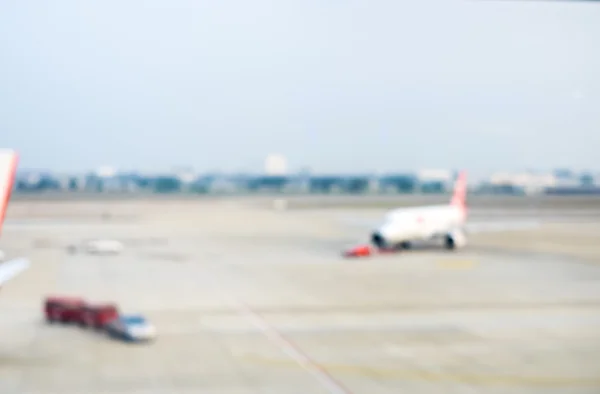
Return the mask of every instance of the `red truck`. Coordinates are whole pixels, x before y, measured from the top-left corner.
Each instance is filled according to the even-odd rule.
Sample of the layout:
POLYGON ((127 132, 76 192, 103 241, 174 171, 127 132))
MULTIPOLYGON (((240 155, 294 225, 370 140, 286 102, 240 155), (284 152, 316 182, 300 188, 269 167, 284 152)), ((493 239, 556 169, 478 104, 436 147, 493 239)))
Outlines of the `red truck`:
POLYGON ((374 255, 390 254, 399 253, 402 249, 390 247, 388 248, 376 248, 372 246, 367 244, 368 245, 358 245, 351 248, 343 252, 342 255, 345 257, 351 258, 368 257, 374 255))
POLYGON ((104 304, 86 304, 82 309, 79 323, 82 327, 98 329, 102 329, 111 321, 119 317, 119 310, 115 304, 108 303, 104 304))
POLYGON ((368 245, 357 245, 343 252, 343 256, 346 257, 366 257, 371 256, 374 252, 373 253, 373 248, 368 245))
POLYGON ((99 329, 103 328, 109 322, 118 317, 118 309, 116 305, 112 304, 89 304, 84 300, 80 298, 66 297, 48 297, 45 301, 44 309, 46 320, 50 323, 74 323, 83 327, 87 327, 99 329))
POLYGON ((50 323, 70 323, 79 321, 79 317, 81 313, 81 310, 86 303, 83 299, 71 297, 48 297, 45 301, 45 312, 46 320, 50 323))

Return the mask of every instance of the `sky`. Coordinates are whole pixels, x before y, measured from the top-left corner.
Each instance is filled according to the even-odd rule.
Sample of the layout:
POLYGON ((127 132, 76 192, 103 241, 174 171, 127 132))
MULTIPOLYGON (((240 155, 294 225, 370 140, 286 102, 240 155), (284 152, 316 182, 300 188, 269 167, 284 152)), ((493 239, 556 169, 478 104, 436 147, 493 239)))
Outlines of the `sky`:
POLYGON ((307 167, 316 172, 388 171, 421 168, 463 168, 473 171, 567 168, 600 170, 600 3, 589 2, 496 0, 142 0, 62 1, 5 0, 0 3, 0 146, 19 150, 22 168, 45 168, 60 171, 80 171, 108 165, 123 169, 161 170, 184 165, 200 171, 260 171, 267 153, 285 154, 292 170, 307 167))

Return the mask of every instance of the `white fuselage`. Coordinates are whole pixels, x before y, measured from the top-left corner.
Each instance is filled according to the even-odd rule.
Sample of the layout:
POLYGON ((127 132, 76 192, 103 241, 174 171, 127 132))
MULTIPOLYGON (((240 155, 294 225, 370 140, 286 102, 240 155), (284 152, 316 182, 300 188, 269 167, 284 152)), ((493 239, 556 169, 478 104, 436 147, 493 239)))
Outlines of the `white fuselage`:
POLYGON ((420 240, 427 240, 448 235, 463 228, 466 218, 465 211, 451 204, 447 205, 406 208, 397 209, 392 211, 387 214, 383 224, 373 232, 372 238, 374 243, 381 245, 393 246, 405 242, 420 240))

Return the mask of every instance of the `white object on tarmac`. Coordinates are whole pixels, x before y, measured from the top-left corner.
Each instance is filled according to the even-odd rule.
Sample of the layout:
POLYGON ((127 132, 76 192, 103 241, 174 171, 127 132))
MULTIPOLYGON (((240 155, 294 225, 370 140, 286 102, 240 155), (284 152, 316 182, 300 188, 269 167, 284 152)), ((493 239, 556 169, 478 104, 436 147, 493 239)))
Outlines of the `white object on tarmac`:
MULTIPOLYGON (((123 251, 124 247, 122 242, 116 240, 102 239, 97 240, 92 240, 84 242, 81 248, 86 253, 93 254, 106 255, 119 254, 123 251)), ((72 246, 69 248, 74 252, 77 248, 76 246, 72 246)))
POLYGON ((119 338, 128 341, 151 341, 155 339, 157 335, 156 328, 144 317, 140 315, 122 315, 107 325, 106 329, 108 334, 113 337, 119 338))

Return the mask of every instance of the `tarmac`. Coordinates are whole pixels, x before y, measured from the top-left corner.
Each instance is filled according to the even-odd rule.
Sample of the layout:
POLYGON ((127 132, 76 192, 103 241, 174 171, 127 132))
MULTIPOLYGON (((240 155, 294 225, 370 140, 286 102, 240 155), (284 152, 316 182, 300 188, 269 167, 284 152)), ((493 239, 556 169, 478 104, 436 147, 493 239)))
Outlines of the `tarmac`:
POLYGON ((366 259, 346 260, 339 255, 344 247, 366 239, 369 228, 347 223, 350 217, 376 222, 383 212, 382 206, 335 209, 335 204, 275 210, 263 199, 218 199, 191 201, 15 201, 10 207, 0 246, 9 256, 29 256, 32 267, 0 290, 0 394, 184 393, 264 394, 349 393, 600 393, 600 220, 600 203, 570 206, 563 202, 535 210, 528 202, 472 208, 473 221, 506 223, 526 219, 540 223, 536 228, 471 235, 468 247, 455 253, 434 247, 366 259), (44 296, 64 294, 117 302, 125 312, 145 313, 157 328, 159 337, 151 344, 125 344, 77 327, 50 326, 44 322, 41 308, 44 296), (66 246, 90 238, 122 239, 126 250, 119 256, 93 256, 67 253, 66 246))

